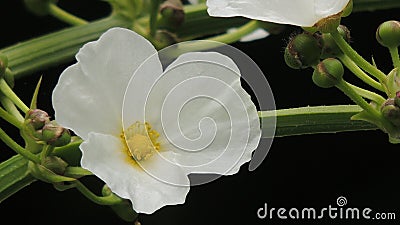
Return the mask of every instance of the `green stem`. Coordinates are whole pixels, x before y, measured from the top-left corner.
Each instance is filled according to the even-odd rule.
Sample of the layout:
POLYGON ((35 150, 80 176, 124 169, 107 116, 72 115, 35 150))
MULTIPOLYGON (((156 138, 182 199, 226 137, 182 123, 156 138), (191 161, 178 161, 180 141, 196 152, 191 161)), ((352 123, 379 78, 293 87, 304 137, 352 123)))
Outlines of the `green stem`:
POLYGON ((0 99, 1 103, 7 112, 11 114, 13 116, 19 121, 23 124, 24 118, 16 107, 12 101, 3 95, 2 95, 0 91, 0 99))
POLYGON ((357 94, 367 99, 371 100, 375 102, 379 105, 382 105, 384 103, 385 99, 381 96, 377 94, 374 92, 372 92, 348 83, 349 86, 353 89, 354 89, 357 94))
POLYGON ((8 85, 4 79, 0 79, 0 91, 16 105, 19 109, 25 113, 29 110, 29 106, 28 108, 21 100, 12 90, 8 85))
POLYGON ((355 75, 365 83, 376 89, 384 92, 384 88, 383 88, 382 84, 381 84, 373 79, 369 76, 362 70, 358 67, 356 63, 354 63, 348 56, 343 54, 344 55, 342 55, 338 57, 345 66, 355 75))
POLYGON ((157 20, 159 12, 160 2, 160 0, 152 0, 151 3, 150 17, 149 24, 150 36, 153 37, 155 36, 157 28, 157 20))
POLYGON ((0 108, 0 117, 6 121, 13 125, 17 128, 20 129, 22 126, 22 122, 20 121, 15 117, 2 108, 0 108))
POLYGON ((354 102, 362 108, 367 112, 374 116, 374 117, 379 118, 381 117, 381 114, 367 102, 353 89, 351 85, 342 79, 341 79, 337 85, 335 86, 338 88, 343 92, 354 102))
POLYGON ((333 133, 349 131, 372 130, 379 129, 374 125, 364 121, 351 120, 350 118, 354 115, 362 111, 362 109, 357 105, 336 105, 334 106, 324 106, 304 107, 289 109, 283 109, 271 111, 263 111, 259 112, 263 132, 262 137, 267 138, 271 137, 271 130, 275 124, 274 122, 276 117, 276 126, 275 137, 282 137, 298 135, 325 133, 333 133))
POLYGON ((397 47, 392 47, 394 48, 389 48, 389 50, 392 60, 394 67, 399 68, 400 68, 400 61, 398 49, 397 47))
POLYGON ((383 84, 386 79, 386 75, 381 71, 367 61, 354 50, 343 38, 339 33, 340 32, 336 31, 331 33, 330 33, 336 43, 342 51, 345 54, 355 63, 364 70, 376 78, 383 84))
POLYGON ((49 6, 49 14, 50 14, 56 18, 68 24, 76 26, 79 25, 83 25, 88 23, 89 22, 76 16, 67 12, 64 10, 60 8, 55 4, 54 3, 50 3, 49 6))
POLYGON ((116 16, 106 18, 84 25, 67 28, 59 31, 36 38, 20 43, 11 46, 0 50, 4 54, 8 57, 9 63, 9 67, 13 72, 15 78, 19 78, 25 75, 56 65, 71 61, 76 53, 81 48, 83 44, 96 39, 107 30, 112 27, 129 27, 130 22, 122 17, 116 16))
POLYGON ((0 203, 9 197, 16 193, 23 188, 37 180, 28 172, 28 160, 20 155, 15 155, 9 159, 0 163, 0 203))
POLYGON ((32 161, 36 163, 40 163, 40 159, 34 154, 26 150, 15 142, 12 138, 10 138, 0 127, 0 138, 6 145, 12 149, 17 153, 32 161))
POLYGON ((220 42, 227 44, 230 44, 236 42, 246 35, 249 34, 259 28, 259 26, 258 21, 254 20, 253 20, 238 28, 234 31, 229 33, 227 33, 210 38, 204 40, 220 42))
POLYGON ((114 205, 120 203, 122 203, 123 199, 122 199, 117 196, 113 194, 112 194, 108 196, 98 196, 92 192, 84 185, 79 181, 74 181, 73 184, 75 184, 75 188, 80 191, 83 195, 93 202, 100 205, 114 205))
POLYGON ((54 149, 54 146, 49 145, 45 145, 42 150, 40 154, 40 158, 42 163, 44 162, 47 156, 51 154, 54 149))

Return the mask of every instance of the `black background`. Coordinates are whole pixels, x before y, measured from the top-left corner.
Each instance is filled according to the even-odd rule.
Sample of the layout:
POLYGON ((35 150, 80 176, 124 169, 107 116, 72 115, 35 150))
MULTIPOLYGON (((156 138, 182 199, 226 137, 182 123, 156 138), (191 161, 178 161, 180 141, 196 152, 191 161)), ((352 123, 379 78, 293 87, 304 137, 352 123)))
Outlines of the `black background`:
MULTIPOLYGON (((259 220, 255 212, 266 203, 271 207, 301 208, 308 207, 322 208, 331 205, 336 206, 336 199, 340 196, 346 196, 349 207, 371 208, 376 212, 396 212, 400 218, 400 185, 398 181, 400 169, 399 146, 388 143, 387 135, 379 131, 362 131, 331 134, 324 134, 275 138, 267 157, 261 166, 253 172, 247 171, 247 163, 237 175, 224 177, 206 185, 193 187, 186 198, 186 203, 182 205, 164 207, 151 215, 140 215, 139 219, 144 225, 171 224, 288 224, 296 223, 313 224, 395 224, 397 221, 362 221, 328 220, 324 221, 296 220, 259 220)), ((121 220, 107 207, 94 204, 74 190, 58 192, 51 185, 41 182, 35 182, 0 204, 0 220, 18 223, 25 222, 36 224, 129 224, 121 220)), ((266 76, 272 88, 278 109, 311 105, 349 104, 351 103, 338 89, 320 89, 311 82, 311 70, 296 71, 289 68, 283 62, 283 49, 290 34, 298 30, 290 26, 284 33, 249 43, 237 43, 233 45, 248 54, 260 67, 266 76)), ((0 17, 0 48, 66 27, 66 25, 49 16, 37 17, 26 11, 21 1, 2 1, 0 17)), ((374 12, 355 13, 341 22, 352 31, 352 45, 362 55, 369 60, 373 55, 378 66, 385 72, 391 71, 391 63, 388 51, 375 41, 375 30, 380 23, 390 19, 399 19, 399 9, 374 12)), ((25 102, 29 102, 39 75, 43 75, 43 83, 39 98, 38 106, 52 114, 51 95, 59 74, 73 62, 50 69, 45 69, 28 78, 17 80, 15 90, 25 102)), ((103 1, 89 0, 81 1, 60 1, 60 6, 88 20, 93 20, 107 15, 109 11, 108 5, 103 1)), ((13 155, 12 151, 2 144, 0 151, 0 159, 4 160, 13 155)), ((1 127, 14 137, 18 137, 16 131, 1 120, 1 127)), ((348 71, 345 77, 351 81, 357 82, 348 71)), ((93 186, 100 187, 100 182, 93 178, 93 186)))

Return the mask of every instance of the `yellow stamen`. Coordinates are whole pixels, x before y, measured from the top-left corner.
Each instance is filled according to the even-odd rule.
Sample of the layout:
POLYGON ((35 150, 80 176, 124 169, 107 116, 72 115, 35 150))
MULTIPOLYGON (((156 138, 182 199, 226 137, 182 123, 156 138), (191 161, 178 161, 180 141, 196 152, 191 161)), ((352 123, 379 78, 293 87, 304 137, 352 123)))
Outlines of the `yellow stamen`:
POLYGON ((157 141, 159 134, 158 132, 152 129, 149 123, 142 123, 137 121, 129 127, 120 137, 124 137, 126 143, 128 148, 128 152, 129 156, 133 158, 136 161, 140 161, 149 159, 156 151, 160 150, 160 145, 157 141))

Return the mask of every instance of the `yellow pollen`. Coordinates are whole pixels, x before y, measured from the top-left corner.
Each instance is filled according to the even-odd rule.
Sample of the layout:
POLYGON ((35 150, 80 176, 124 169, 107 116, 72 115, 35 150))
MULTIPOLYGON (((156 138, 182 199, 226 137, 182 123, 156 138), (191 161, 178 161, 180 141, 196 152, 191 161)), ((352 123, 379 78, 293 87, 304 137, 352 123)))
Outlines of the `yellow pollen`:
POLYGON ((129 150, 128 153, 134 160, 139 161, 146 160, 150 158, 154 153, 156 151, 160 149, 160 145, 157 141, 159 134, 158 132, 152 129, 149 123, 142 123, 137 121, 129 127, 125 132, 125 136, 124 137, 129 150))

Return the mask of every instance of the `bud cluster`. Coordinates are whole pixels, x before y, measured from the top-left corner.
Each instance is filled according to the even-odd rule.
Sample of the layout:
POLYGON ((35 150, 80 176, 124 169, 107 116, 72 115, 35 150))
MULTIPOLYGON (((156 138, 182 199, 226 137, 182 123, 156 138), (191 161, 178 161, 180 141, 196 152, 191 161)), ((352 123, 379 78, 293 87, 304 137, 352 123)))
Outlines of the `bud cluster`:
POLYGON ((68 129, 65 128, 58 125, 55 121, 51 121, 49 115, 45 111, 38 109, 32 109, 27 112, 27 115, 24 123, 29 133, 35 140, 44 142, 55 147, 63 146, 68 144, 71 140, 71 135, 68 129))

